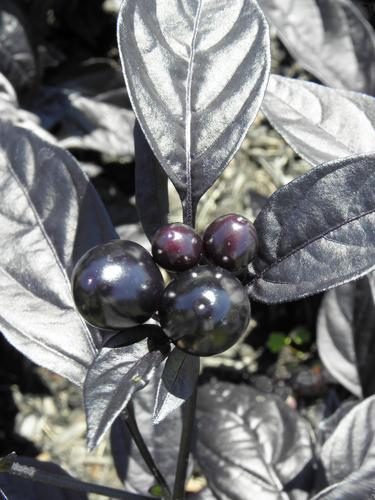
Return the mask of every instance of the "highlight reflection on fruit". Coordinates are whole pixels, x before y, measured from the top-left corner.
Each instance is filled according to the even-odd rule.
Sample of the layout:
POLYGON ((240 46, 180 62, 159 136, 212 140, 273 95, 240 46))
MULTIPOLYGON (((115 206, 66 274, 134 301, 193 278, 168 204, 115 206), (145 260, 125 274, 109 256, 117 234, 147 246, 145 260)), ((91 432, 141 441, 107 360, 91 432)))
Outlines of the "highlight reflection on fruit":
POLYGON ((165 332, 180 349, 194 355, 207 356, 220 353, 226 350, 236 343, 246 329, 250 320, 250 303, 245 290, 241 283, 227 271, 219 267, 201 266, 187 271, 176 278, 167 286, 164 292, 159 311, 161 324, 165 332))
POLYGON ((149 319, 158 308, 164 285, 161 273, 151 256, 143 247, 136 243, 131 241, 116 240, 90 249, 78 262, 73 272, 72 281, 73 295, 77 308, 86 321, 96 327, 104 329, 120 329, 144 322, 149 319))

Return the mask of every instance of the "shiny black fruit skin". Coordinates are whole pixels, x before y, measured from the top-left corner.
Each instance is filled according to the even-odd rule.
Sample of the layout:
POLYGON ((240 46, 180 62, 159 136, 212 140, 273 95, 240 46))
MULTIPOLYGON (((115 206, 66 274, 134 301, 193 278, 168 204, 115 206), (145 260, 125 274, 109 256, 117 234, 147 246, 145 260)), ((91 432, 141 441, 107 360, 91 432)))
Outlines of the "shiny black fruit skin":
POLYGON ((242 270, 252 261, 256 254, 258 247, 258 239, 254 225, 248 219, 236 214, 228 214, 218 218, 211 223, 206 230, 203 237, 203 242, 204 254, 211 262, 232 272, 237 272, 242 270))
POLYGON ((165 289, 159 311, 161 325, 164 331, 177 346, 182 350, 193 355, 208 356, 220 353, 233 346, 247 328, 250 320, 250 303, 244 288, 238 280, 227 271, 219 267, 207 266, 201 266, 185 272, 175 278, 165 289))
POLYGON ((152 241, 152 253, 155 261, 162 267, 169 271, 180 272, 187 270, 197 265, 202 255, 202 240, 192 227, 181 223, 171 223, 159 229, 155 234, 152 241))
POLYGON ((158 308, 164 286, 162 275, 148 252, 140 245, 131 241, 117 240, 92 248, 80 259, 73 271, 72 280, 73 295, 77 309, 87 322, 96 327, 109 330, 126 328, 144 322, 149 319, 158 308))

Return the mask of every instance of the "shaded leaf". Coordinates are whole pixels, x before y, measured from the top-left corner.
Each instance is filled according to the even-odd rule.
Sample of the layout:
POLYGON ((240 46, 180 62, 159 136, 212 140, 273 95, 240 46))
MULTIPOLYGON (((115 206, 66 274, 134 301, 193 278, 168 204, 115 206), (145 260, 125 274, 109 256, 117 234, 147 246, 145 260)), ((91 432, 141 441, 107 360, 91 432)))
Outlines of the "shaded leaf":
POLYGON ((331 436, 336 429, 338 425, 345 416, 358 404, 358 400, 352 399, 348 399, 343 402, 332 415, 322 420, 319 424, 317 431, 317 442, 321 445, 331 436))
POLYGON ((375 275, 372 273, 355 283, 354 291, 355 295, 354 312, 354 330, 353 332, 357 366, 364 398, 375 394, 375 375, 374 371, 375 351, 375 275))
MULTIPOLYGON (((60 488, 55 486, 21 478, 17 476, 13 476, 6 474, 0 474, 0 487, 10 500, 39 500, 43 499, 58 500, 88 500, 87 495, 70 489, 60 488)), ((17 461, 23 465, 36 468, 44 471, 48 473, 58 474, 64 477, 69 476, 60 466, 51 462, 45 462, 26 457, 17 456, 17 461)))
POLYGON ((324 466, 325 475, 330 485, 348 479, 353 472, 371 469, 373 485, 375 485, 375 396, 372 396, 354 407, 340 422, 333 433, 323 446, 321 454, 321 460, 324 466))
POLYGON ((8 341, 34 362, 55 372, 78 384, 82 383, 87 369, 94 357, 96 350, 94 340, 99 338, 93 329, 92 335, 84 321, 75 309, 69 279, 74 263, 92 246, 116 238, 116 234, 101 202, 92 186, 76 162, 68 153, 42 140, 30 132, 10 125, 0 124, 0 181, 2 201, 0 213, 1 222, 0 229, 2 248, 0 259, 0 327, 8 341))
POLYGON ((355 283, 349 283, 328 291, 324 298, 319 312, 317 328, 317 343, 320 357, 325 366, 335 379, 355 395, 359 397, 363 397, 358 371, 356 364, 356 355, 354 345, 353 331, 354 299, 354 289, 355 283))
POLYGON ((29 108, 39 117, 44 128, 54 133, 61 142, 62 146, 73 149, 80 149, 100 153, 110 158, 119 158, 123 161, 133 160, 134 153, 133 129, 135 118, 123 82, 123 77, 121 69, 113 64, 111 60, 94 58, 82 63, 71 63, 63 66, 49 81, 49 86, 42 86, 29 108))
POLYGON ((176 347, 169 356, 166 363, 161 377, 159 382, 153 414, 153 422, 156 424, 161 422, 168 415, 173 412, 178 408, 192 395, 198 379, 200 363, 199 357, 190 355, 182 351, 176 347))
POLYGON ((373 467, 364 468, 354 472, 348 477, 341 482, 328 487, 312 498, 312 500, 368 500, 374 498, 375 492, 375 476, 373 467))
POLYGON ((8 79, 1 73, 0 74, 0 94, 1 102, 13 105, 17 105, 18 103, 17 96, 15 91, 12 85, 8 79))
POLYGON ((248 287, 250 296, 263 302, 272 303, 294 300, 317 293, 357 278, 371 271, 375 263, 373 226, 375 222, 373 189, 375 184, 374 164, 375 155, 362 155, 323 164, 293 181, 272 195, 256 219, 255 224, 259 239, 259 251, 250 268, 256 275, 248 287))
MULTIPOLYGON (((296 498, 293 491, 286 492, 283 487, 299 474, 312 457, 312 451, 308 426, 302 418, 279 399, 270 394, 262 393, 248 386, 217 382, 199 388, 197 421, 198 429, 197 459, 213 493, 220 499, 243 500, 251 498, 274 499, 283 499, 296 498)), ((298 490, 298 498, 307 498, 307 494, 298 490)))
POLYGON ((140 326, 125 330, 111 339, 110 344, 104 345, 88 370, 84 385, 84 403, 87 421, 87 439, 89 448, 93 449, 97 446, 114 421, 126 407, 135 392, 144 388, 150 380, 157 366, 161 364, 166 355, 158 350, 149 351, 147 339, 143 339, 130 345, 128 343, 129 335, 133 333, 138 334, 142 337, 142 333, 147 331, 144 326, 140 326))
POLYGON ((358 154, 375 152, 375 98, 355 92, 333 89, 320 85, 295 79, 286 78, 279 76, 271 75, 265 96, 262 105, 262 110, 268 119, 280 134, 301 157, 314 165, 358 154))
POLYGON ((260 4, 270 22, 276 29, 278 35, 297 62, 327 85, 371 94, 375 94, 375 39, 374 32, 371 26, 365 19, 357 7, 349 0, 290 0, 283 2, 276 0, 260 0, 260 4))
POLYGON ((185 207, 185 218, 190 224, 194 218, 196 204, 224 169, 239 147, 260 106, 267 82, 270 63, 268 26, 255 0, 235 0, 231 2, 212 0, 201 2, 170 2, 159 0, 151 4, 148 0, 124 0, 120 11, 118 23, 118 40, 127 89, 138 120, 153 151, 179 193, 185 207))
POLYGON ((374 372, 375 348, 375 277, 372 273, 355 282, 346 284, 329 291, 323 300, 318 318, 317 341, 320 356, 327 369, 341 384, 358 397, 366 397, 375 393, 375 376, 374 372))
POLYGON ((63 89, 65 91, 77 93, 89 98, 94 98, 100 101, 126 108, 131 109, 126 90, 121 69, 118 65, 114 65, 112 59, 96 58, 91 58, 82 62, 73 62, 59 67, 59 71, 51 76, 48 81, 53 88, 63 89))
POLYGON ((134 150, 133 129, 135 120, 133 111, 126 109, 122 109, 116 106, 77 94, 72 93, 67 96, 64 119, 59 130, 60 145, 68 149, 85 149, 105 154, 114 157, 134 157, 134 150))
POLYGON ((4 75, 0 73, 0 122, 8 122, 14 125, 22 127, 32 131, 42 138, 53 144, 56 144, 54 137, 42 128, 39 118, 33 113, 20 108, 15 90, 10 82, 4 75))
POLYGON ((25 28, 26 20, 23 18, 22 13, 13 2, 6 2, 2 1, 0 5, 0 72, 4 74, 18 91, 26 91, 31 89, 37 81, 37 69, 36 62, 31 44, 25 28))
POLYGON ((150 241, 158 229, 168 223, 169 202, 168 197, 168 179, 166 175, 152 151, 137 121, 134 128, 135 159, 136 167, 135 173, 136 193, 136 205, 140 221, 144 230, 150 241))
MULTIPOLYGON (((154 425, 152 421, 152 415, 158 384, 163 368, 159 367, 148 385, 141 391, 135 394, 132 400, 135 410, 136 420, 142 435, 155 461, 171 488, 174 483, 181 431, 181 414, 180 409, 167 416, 160 424, 154 425)), ((117 419, 112 427, 111 438, 111 448, 117 472, 126 489, 136 493, 147 493, 151 487, 155 485, 155 479, 148 470, 143 459, 136 448, 126 428, 121 420, 117 419)))

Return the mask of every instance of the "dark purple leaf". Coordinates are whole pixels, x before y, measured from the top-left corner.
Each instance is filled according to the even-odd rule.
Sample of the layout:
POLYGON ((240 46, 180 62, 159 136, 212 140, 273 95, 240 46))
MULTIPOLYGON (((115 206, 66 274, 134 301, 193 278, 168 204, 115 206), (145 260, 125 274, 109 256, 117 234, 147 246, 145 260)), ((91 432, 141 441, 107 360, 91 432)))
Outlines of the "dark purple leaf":
POLYGON ((371 477, 373 488, 375 484, 375 396, 372 396, 354 407, 339 423, 336 429, 323 446, 320 458, 324 467, 324 472, 329 484, 333 485, 342 481, 347 482, 347 486, 351 481, 351 475, 357 471, 359 474, 372 470, 371 477))
POLYGON ((193 356, 183 352, 176 347, 169 356, 165 365, 158 387, 153 415, 153 422, 156 424, 161 422, 168 415, 173 412, 183 404, 192 394, 196 385, 199 374, 200 361, 198 356, 193 356))
POLYGON ((275 27, 278 35, 297 62, 327 85, 371 94, 375 94, 375 36, 372 27, 365 19, 357 7, 349 0, 260 0, 259 2, 271 24, 275 27))
POLYGON ((1 122, 8 122, 14 125, 22 127, 32 131, 42 138, 55 145, 56 141, 54 137, 41 127, 40 121, 37 115, 19 108, 19 104, 15 90, 9 80, 4 75, 0 73, 0 118, 1 122))
POLYGON ((270 64, 268 25, 255 0, 235 0, 231 2, 214 0, 203 2, 167 2, 161 0, 151 3, 147 0, 126 0, 122 3, 118 23, 118 42, 127 87, 134 110, 151 148, 179 193, 184 205, 186 220, 191 223, 193 219, 197 202, 222 172, 239 147, 260 106, 267 82, 270 64))
POLYGON ((332 435, 343 418, 358 404, 358 400, 352 399, 348 399, 343 402, 332 415, 322 420, 319 424, 317 431, 317 441, 320 446, 332 435))
POLYGON ((116 105, 130 109, 130 105, 125 87, 121 68, 113 64, 113 59, 97 58, 91 59, 66 65, 60 67, 58 72, 54 73, 48 80, 52 87, 78 93, 87 97, 95 98, 102 102, 116 105))
POLYGON ((134 128, 134 140, 136 169, 135 173, 136 191, 136 204, 139 217, 143 228, 150 241, 158 229, 168 223, 169 202, 168 199, 168 179, 166 175, 151 149, 137 121, 134 128))
POLYGON ((342 90, 338 90, 300 80, 271 75, 265 96, 262 105, 262 110, 274 127, 298 154, 313 165, 323 163, 357 154, 372 153, 375 149, 375 98, 363 94, 342 90))
POLYGON ((158 350, 149 351, 147 339, 143 339, 130 345, 128 343, 129 335, 134 331, 142 336, 143 327, 141 326, 123 331, 111 339, 109 344, 104 345, 88 370, 84 385, 84 403, 87 420, 87 439, 89 448, 93 449, 97 446, 114 421, 126 407, 134 393, 142 389, 148 384, 156 369, 165 358, 165 354, 158 350))
POLYGON ((17 90, 21 92, 30 90, 35 85, 38 76, 38 72, 35 58, 32 46, 25 28, 27 21, 23 16, 22 13, 15 4, 15 2, 5 2, 3 1, 0 6, 0 72, 4 74, 17 90))
POLYGON ((116 234, 101 202, 94 189, 71 155, 39 138, 30 132, 10 125, 0 124, 0 180, 2 201, 0 230, 2 245, 0 261, 0 327, 8 341, 36 363, 58 373, 77 384, 82 384, 88 367, 92 362, 96 352, 95 340, 99 338, 94 330, 90 331, 76 310, 74 305, 69 278, 75 262, 92 246, 116 238, 116 234))
POLYGON ((1 105, 6 104, 10 104, 14 106, 17 106, 18 102, 16 93, 14 88, 10 82, 4 75, 0 73, 0 93, 1 105))
MULTIPOLYGON (((167 416, 160 424, 154 425, 152 421, 152 415, 158 384, 162 371, 160 366, 155 375, 143 390, 135 394, 132 400, 138 425, 155 461, 171 488, 173 487, 175 476, 178 453, 180 443, 181 423, 181 414, 180 409, 167 416)), ((123 422, 119 418, 112 427, 111 440, 111 447, 116 469, 120 479, 126 485, 126 489, 133 492, 146 494, 155 483, 155 479, 146 467, 143 459, 136 448, 123 422)))
POLYGON ((259 239, 259 253, 250 267, 250 271, 256 274, 249 286, 249 295, 255 299, 269 303, 275 303, 294 300, 317 293, 360 277, 373 269, 375 265, 375 243, 373 227, 375 222, 375 200, 373 194, 375 186, 374 155, 361 155, 324 164, 293 181, 272 195, 256 219, 255 224, 259 239))
POLYGON ((353 325, 354 329, 353 334, 357 365, 360 380, 364 398, 375 394, 375 375, 374 371, 375 351, 375 275, 372 273, 358 281, 355 288, 354 321, 353 325))
MULTIPOLYGON (((327 369, 336 380, 352 393, 358 397, 362 397, 363 395, 356 363, 356 356, 354 344, 353 331, 355 293, 354 292, 357 282, 345 284, 328 291, 324 298, 319 312, 317 328, 317 343, 320 357, 327 369)), ((365 277, 360 280, 368 279, 365 277)))
MULTIPOLYGON (((246 500, 253 497, 267 500, 295 499, 297 492, 291 491, 286 492, 284 486, 295 478, 312 458, 312 451, 309 427, 303 419, 278 398, 270 394, 262 393, 248 386, 218 382, 214 382, 200 388, 198 395, 197 423, 198 427, 197 459, 212 491, 219 499, 246 500)), ((306 494, 298 490, 298 498, 308 498, 306 494)))
POLYGON ((328 487, 312 498, 312 500, 369 500, 375 498, 375 476, 373 467, 364 468, 354 472, 348 477, 341 482, 328 487))
POLYGON ((372 273, 355 282, 344 285, 328 292, 322 304, 318 320, 318 347, 320 355, 328 370, 338 381, 354 394, 360 397, 375 394, 375 376, 374 371, 375 349, 375 277, 372 273))
POLYGON ((74 93, 67 95, 65 107, 65 113, 59 131, 59 142, 61 146, 70 149, 79 149, 95 151, 111 157, 133 158, 134 154, 133 128, 135 119, 133 111, 119 107, 74 93))
POLYGON ((52 131, 66 148, 86 150, 102 154, 107 158, 114 158, 123 161, 133 160, 134 154, 133 128, 135 119, 123 82, 122 70, 112 64, 111 60, 103 59, 91 59, 80 64, 72 63, 62 67, 49 81, 49 86, 42 86, 31 104, 31 110, 39 116, 44 128, 52 131))

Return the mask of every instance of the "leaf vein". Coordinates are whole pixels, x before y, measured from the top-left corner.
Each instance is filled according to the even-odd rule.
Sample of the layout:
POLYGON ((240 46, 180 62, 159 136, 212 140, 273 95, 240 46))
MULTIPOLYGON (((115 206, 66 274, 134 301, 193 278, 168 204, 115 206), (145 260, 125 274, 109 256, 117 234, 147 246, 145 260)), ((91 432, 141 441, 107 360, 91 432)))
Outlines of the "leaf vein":
POLYGON ((293 255, 302 250, 311 244, 320 239, 333 232, 338 230, 347 224, 350 224, 362 218, 372 214, 375 212, 375 208, 358 215, 350 219, 345 221, 338 225, 328 229, 326 232, 320 233, 314 238, 309 239, 282 257, 277 259, 277 260, 265 268, 264 270, 257 274, 257 277, 250 283, 250 287, 253 282, 261 278, 268 281, 262 276, 267 272, 274 267, 293 255))
POLYGON ((194 60, 196 49, 196 41, 202 8, 203 0, 199 0, 196 16, 194 24, 192 40, 190 48, 190 54, 187 77, 186 97, 185 104, 185 118, 186 122, 185 127, 185 137, 186 159, 186 181, 187 185, 186 202, 186 223, 191 225, 193 222, 192 189, 192 181, 191 176, 192 172, 191 165, 191 124, 192 120, 191 101, 192 83, 194 60))

